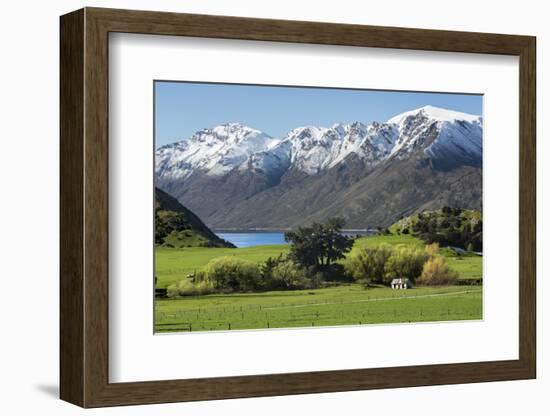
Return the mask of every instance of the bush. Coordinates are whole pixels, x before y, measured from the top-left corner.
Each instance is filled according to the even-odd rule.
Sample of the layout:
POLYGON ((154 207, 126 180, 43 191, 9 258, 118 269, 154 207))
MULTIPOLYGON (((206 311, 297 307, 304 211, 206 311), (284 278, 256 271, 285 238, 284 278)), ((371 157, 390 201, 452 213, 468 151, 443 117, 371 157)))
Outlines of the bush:
POLYGON ((258 267, 255 263, 234 257, 230 256, 224 256, 212 260, 206 265, 204 273, 206 281, 212 284, 215 289, 220 290, 241 291, 243 292, 257 290, 262 287, 262 280, 260 271, 258 267))
POLYGON ((443 257, 439 255, 436 255, 427 260, 423 267, 421 275, 417 282, 418 284, 423 285, 435 286, 440 285, 449 285, 456 284, 458 277, 458 273, 454 271, 450 270, 443 257))
POLYGON ((408 278, 412 283, 422 274, 424 263, 428 260, 428 256, 423 249, 403 247, 394 250, 385 263, 384 272, 385 270, 383 283, 389 285, 392 279, 397 278, 408 278))
POLYGON ((426 245, 425 250, 426 254, 430 257, 436 256, 438 254, 439 250, 439 244, 436 242, 426 245))
POLYGON ((348 272, 356 281, 363 281, 368 284, 371 283, 382 283, 384 279, 386 262, 393 252, 392 248, 386 245, 382 245, 374 248, 363 248, 349 258, 345 265, 348 272))
POLYGON ((209 282, 202 282, 194 283, 187 279, 185 279, 168 287, 167 292, 167 297, 190 296, 194 296, 205 295, 215 293, 216 290, 214 288, 209 282))
POLYGON ((280 289, 285 290, 313 288, 313 280, 306 277, 306 271, 290 260, 285 260, 280 262, 273 268, 271 276, 271 284, 273 289, 280 289))
POLYGON ((305 268, 294 262, 290 257, 280 255, 276 258, 270 257, 260 266, 262 290, 284 290, 307 289, 316 288, 320 286, 322 280, 317 274, 315 267, 305 268))

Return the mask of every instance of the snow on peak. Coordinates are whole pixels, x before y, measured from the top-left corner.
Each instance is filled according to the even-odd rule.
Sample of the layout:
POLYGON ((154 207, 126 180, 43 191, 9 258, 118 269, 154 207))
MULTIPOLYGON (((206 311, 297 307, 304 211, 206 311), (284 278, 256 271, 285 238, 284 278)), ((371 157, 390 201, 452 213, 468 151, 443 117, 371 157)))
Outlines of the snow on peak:
POLYGON ((472 160, 481 159, 482 137, 482 120, 481 116, 474 115, 427 105, 418 109, 402 113, 390 119, 387 123, 397 126, 399 133, 399 138, 391 152, 391 156, 395 154, 398 158, 402 158, 420 147, 428 157, 435 158, 443 155, 447 156, 458 153, 462 156, 472 160))
POLYGON ((225 123, 215 127, 211 129, 205 129, 202 131, 209 131, 215 134, 220 138, 226 138, 237 137, 241 138, 254 133, 262 133, 255 129, 249 127, 241 123, 237 122, 232 123, 225 123))
POLYGON ((223 175, 238 166, 254 153, 267 150, 279 142, 263 132, 238 123, 226 123, 210 129, 204 129, 197 132, 188 139, 177 143, 159 148, 156 153, 155 169, 158 176, 169 178, 185 178, 197 171, 202 171, 210 175, 223 175))
POLYGON ((386 122, 389 123, 399 125, 410 116, 422 115, 429 119, 437 121, 447 121, 451 122, 456 121, 461 121, 474 122, 480 119, 480 116, 441 108, 429 105, 423 107, 405 112, 391 118, 386 122))
POLYGON ((287 146, 288 152, 288 158, 292 167, 309 175, 316 174, 324 170, 329 169, 344 161, 347 157, 353 154, 373 165, 379 162, 388 154, 396 138, 397 130, 389 125, 387 129, 381 129, 381 125, 369 126, 357 121, 349 124, 339 123, 333 124, 330 128, 311 126, 297 128, 288 133, 277 147, 287 146))
POLYGON ((198 131, 188 139, 159 148, 156 153, 156 172, 158 177, 170 179, 186 178, 198 171, 213 176, 223 175, 237 168, 241 171, 252 170, 280 174, 290 168, 312 175, 331 168, 343 162, 351 155, 355 155, 369 166, 374 166, 391 157, 403 158, 420 148, 430 158, 452 157, 459 154, 470 160, 481 159, 482 131, 482 117, 431 106, 426 106, 394 116, 384 123, 376 122, 366 125, 358 121, 347 124, 339 122, 330 127, 306 126, 293 129, 282 138, 275 138, 241 123, 227 123, 208 129, 198 131))

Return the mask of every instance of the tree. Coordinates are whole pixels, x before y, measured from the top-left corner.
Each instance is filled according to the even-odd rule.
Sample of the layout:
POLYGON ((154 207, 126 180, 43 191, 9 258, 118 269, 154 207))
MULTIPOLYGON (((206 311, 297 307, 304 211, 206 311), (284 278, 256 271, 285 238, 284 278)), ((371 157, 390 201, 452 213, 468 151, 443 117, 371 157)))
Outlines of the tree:
POLYGON ((351 250, 354 242, 353 238, 345 236, 341 232, 345 223, 344 218, 332 218, 323 223, 313 223, 307 226, 300 227, 295 231, 290 231, 285 233, 285 241, 290 242, 290 252, 289 257, 297 264, 305 268, 313 268, 315 272, 320 272, 329 271, 334 262, 345 257, 345 254, 351 250))
POLYGON ((282 289, 287 290, 296 289, 311 288, 315 286, 315 282, 305 277, 303 269, 291 261, 287 259, 286 260, 279 262, 272 271, 272 283, 276 289, 282 289))
POLYGON ((227 290, 244 292, 258 290, 261 286, 261 275, 257 264, 234 256, 223 256, 210 260, 205 267, 205 281, 211 284, 217 290, 227 290))
POLYGON ((391 247, 387 245, 382 245, 378 247, 365 247, 361 249, 346 262, 346 267, 355 280, 379 284, 383 282, 385 273, 385 266, 386 262, 391 255, 393 251, 391 247))
POLYGON ((412 247, 402 247, 394 250, 391 255, 387 260, 385 264, 384 284, 389 284, 393 278, 407 278, 413 282, 421 275, 424 264, 428 258, 428 254, 423 250, 412 247))
POLYGON ((450 269, 441 255, 434 255, 424 263, 421 275, 416 282, 421 285, 430 285, 434 286, 443 285, 449 285, 456 284, 458 277, 458 273, 450 269))
POLYGON ((439 244, 436 242, 434 242, 426 246, 425 249, 426 254, 431 258, 437 255, 439 251, 439 244))

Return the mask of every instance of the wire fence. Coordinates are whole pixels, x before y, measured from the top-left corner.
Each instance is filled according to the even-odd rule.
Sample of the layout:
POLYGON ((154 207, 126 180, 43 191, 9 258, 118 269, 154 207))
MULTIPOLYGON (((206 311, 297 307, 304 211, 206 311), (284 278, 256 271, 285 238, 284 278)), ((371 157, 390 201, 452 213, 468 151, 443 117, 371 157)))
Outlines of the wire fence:
POLYGON ((341 325, 361 325, 379 323, 394 323, 482 319, 482 302, 466 298, 466 294, 473 293, 469 291, 463 294, 453 297, 452 302, 437 304, 413 305, 412 303, 382 302, 384 300, 412 299, 409 297, 397 295, 391 298, 375 298, 364 301, 345 301, 341 299, 326 299, 322 302, 314 301, 295 303, 280 303, 265 305, 253 304, 234 306, 200 307, 192 309, 184 309, 165 311, 159 310, 155 311, 155 329, 159 332, 188 331, 186 332, 224 330, 299 327, 334 326, 341 325))

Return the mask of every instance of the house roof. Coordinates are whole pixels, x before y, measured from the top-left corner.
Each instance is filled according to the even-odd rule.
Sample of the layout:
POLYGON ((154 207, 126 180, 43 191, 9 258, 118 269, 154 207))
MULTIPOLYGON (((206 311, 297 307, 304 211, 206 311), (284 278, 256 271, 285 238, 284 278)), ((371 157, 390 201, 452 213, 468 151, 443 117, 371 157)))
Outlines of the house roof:
POLYGON ((408 278, 394 278, 391 282, 391 284, 397 284, 408 283, 410 282, 408 278))

